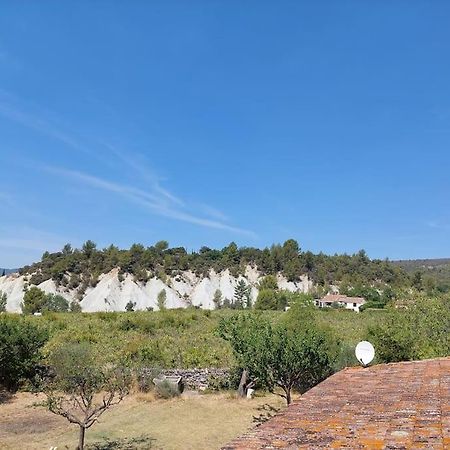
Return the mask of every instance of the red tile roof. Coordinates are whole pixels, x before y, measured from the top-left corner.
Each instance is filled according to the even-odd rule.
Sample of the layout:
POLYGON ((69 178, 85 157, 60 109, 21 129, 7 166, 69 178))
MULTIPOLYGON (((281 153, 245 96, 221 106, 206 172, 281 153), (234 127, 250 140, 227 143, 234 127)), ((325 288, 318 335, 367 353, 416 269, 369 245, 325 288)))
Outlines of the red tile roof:
POLYGON ((319 301, 326 302, 333 302, 354 303, 365 303, 365 299, 361 297, 349 297, 344 295, 336 294, 328 294, 319 301))
POLYGON ((313 449, 324 448, 349 449, 450 449, 450 357, 438 359, 381 365, 365 368, 347 368, 332 376, 309 391, 280 414, 222 448, 227 450, 250 449, 313 449))

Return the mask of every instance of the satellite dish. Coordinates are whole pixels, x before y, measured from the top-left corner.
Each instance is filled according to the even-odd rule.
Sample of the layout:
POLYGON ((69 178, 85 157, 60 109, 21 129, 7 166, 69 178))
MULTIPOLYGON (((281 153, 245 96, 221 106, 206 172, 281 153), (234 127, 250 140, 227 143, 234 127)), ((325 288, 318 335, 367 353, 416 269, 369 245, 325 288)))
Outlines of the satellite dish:
POLYGON ((362 341, 357 344, 357 345, 355 349, 355 353, 356 357, 361 364, 365 367, 370 364, 374 358, 375 354, 375 350, 373 346, 370 342, 366 341, 362 341))

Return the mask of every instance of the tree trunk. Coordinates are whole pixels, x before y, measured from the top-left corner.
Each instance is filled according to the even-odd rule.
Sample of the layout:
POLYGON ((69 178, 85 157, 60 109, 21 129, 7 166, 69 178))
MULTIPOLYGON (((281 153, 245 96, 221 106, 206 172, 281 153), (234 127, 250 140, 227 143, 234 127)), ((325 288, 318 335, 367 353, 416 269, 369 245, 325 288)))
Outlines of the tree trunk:
POLYGON ((78 445, 77 450, 84 450, 85 433, 85 429, 86 430, 84 426, 80 426, 79 435, 79 441, 78 445))
POLYGON ((247 369, 244 369, 242 373, 238 389, 238 395, 241 397, 246 397, 246 391, 247 391, 246 387, 247 383, 248 373, 247 369))
POLYGON ((291 402, 291 390, 292 389, 288 388, 285 390, 286 396, 287 405, 289 406, 291 402))

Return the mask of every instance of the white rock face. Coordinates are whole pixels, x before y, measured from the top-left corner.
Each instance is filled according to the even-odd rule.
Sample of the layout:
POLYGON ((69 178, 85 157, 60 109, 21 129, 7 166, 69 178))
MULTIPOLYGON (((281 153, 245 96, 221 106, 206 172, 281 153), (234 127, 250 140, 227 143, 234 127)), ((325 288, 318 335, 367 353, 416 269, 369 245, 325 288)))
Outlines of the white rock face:
MULTIPOLYGON (((126 305, 130 300, 136 303, 135 310, 144 310, 149 307, 158 310, 157 299, 158 294, 163 288, 166 292, 166 308, 185 308, 191 304, 206 309, 214 309, 213 297, 216 290, 220 289, 223 298, 233 299, 235 286, 241 279, 251 286, 251 295, 253 304, 258 294, 258 283, 263 276, 255 268, 248 266, 245 272, 245 276, 233 277, 228 269, 220 273, 215 273, 212 269, 207 277, 198 277, 190 271, 183 272, 175 277, 169 277, 164 282, 160 279, 155 277, 144 283, 135 282, 132 275, 125 275, 123 281, 119 280, 118 269, 113 269, 110 273, 100 275, 97 285, 86 290, 85 296, 81 302, 82 310, 86 312, 107 311, 124 311, 126 305)), ((7 293, 7 312, 20 312, 24 294, 25 278, 30 278, 16 274, 0 277, 0 291, 7 293)), ((280 273, 277 278, 279 288, 288 290, 292 292, 309 292, 313 286, 313 282, 303 275, 299 282, 290 282, 280 273)), ((57 287, 53 280, 48 280, 37 286, 47 293, 59 294, 70 301, 74 300, 77 292, 68 290, 63 287, 57 287)))

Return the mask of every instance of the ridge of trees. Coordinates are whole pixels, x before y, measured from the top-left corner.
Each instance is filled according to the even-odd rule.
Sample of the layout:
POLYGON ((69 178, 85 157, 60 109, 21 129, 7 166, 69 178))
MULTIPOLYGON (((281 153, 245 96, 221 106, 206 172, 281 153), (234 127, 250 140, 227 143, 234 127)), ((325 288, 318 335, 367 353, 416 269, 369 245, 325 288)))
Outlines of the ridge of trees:
POLYGON ((200 276, 208 276, 210 270, 220 272, 228 268, 233 276, 244 275, 247 266, 256 267, 264 275, 275 275, 281 272, 290 282, 298 281, 302 275, 307 275, 317 286, 325 288, 331 284, 342 282, 349 284, 358 283, 362 285, 404 287, 411 286, 412 278, 406 271, 386 260, 370 259, 363 250, 353 255, 344 254, 326 255, 322 253, 315 254, 310 251, 302 251, 297 241, 290 239, 282 244, 275 244, 268 248, 239 247, 233 242, 220 250, 203 247, 198 251, 189 252, 183 247, 170 248, 167 241, 160 241, 146 248, 141 244, 133 244, 128 250, 120 249, 113 245, 100 250, 93 241, 86 241, 80 249, 75 249, 67 243, 61 251, 53 253, 45 252, 39 262, 24 267, 19 271, 23 275, 29 275, 28 284, 37 285, 49 279, 54 280, 57 285, 77 290, 79 300, 83 297, 84 293, 89 286, 93 287, 97 284, 99 275, 106 273, 115 268, 119 268, 119 277, 122 281, 125 274, 132 274, 136 282, 145 282, 155 275, 163 280, 168 276, 175 277, 183 271, 190 270, 200 276))

